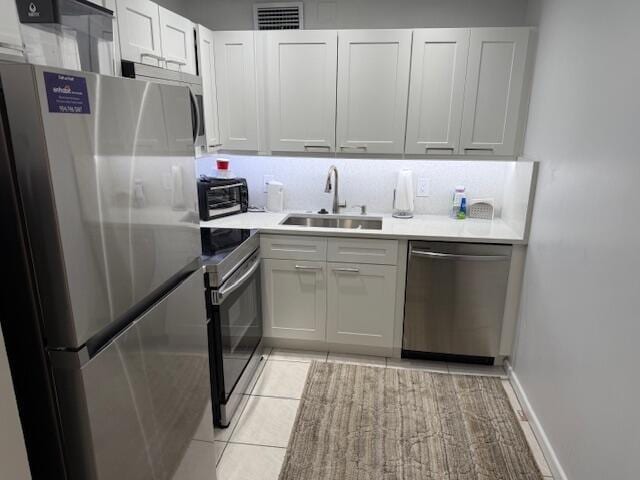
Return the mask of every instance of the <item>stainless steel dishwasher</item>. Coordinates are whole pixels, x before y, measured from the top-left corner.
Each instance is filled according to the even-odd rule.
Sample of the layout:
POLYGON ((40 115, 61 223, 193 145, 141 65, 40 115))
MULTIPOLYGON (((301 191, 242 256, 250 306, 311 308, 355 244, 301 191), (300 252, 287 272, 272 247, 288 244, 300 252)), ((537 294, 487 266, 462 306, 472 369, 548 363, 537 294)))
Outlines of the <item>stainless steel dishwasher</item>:
POLYGON ((402 356, 468 361, 479 363, 492 364, 499 351, 499 346, 510 266, 512 245, 429 242, 410 242, 406 292, 402 356))

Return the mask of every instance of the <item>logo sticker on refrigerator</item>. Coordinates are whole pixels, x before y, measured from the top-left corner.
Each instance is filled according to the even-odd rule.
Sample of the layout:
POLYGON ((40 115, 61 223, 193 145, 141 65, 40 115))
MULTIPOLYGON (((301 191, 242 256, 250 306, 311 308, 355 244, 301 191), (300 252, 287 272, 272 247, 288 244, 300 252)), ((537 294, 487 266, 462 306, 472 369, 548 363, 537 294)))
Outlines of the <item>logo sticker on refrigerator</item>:
POLYGON ((48 103, 50 113, 90 114, 90 109, 86 79, 80 76, 50 72, 43 72, 48 103))

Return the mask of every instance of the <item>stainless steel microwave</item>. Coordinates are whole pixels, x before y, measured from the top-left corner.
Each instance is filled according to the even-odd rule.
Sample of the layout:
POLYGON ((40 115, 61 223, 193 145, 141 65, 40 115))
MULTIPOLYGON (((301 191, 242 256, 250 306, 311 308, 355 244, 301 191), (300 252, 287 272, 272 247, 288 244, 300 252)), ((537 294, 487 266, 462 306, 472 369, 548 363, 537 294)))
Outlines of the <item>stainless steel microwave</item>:
POLYGON ((207 153, 207 147, 206 143, 203 93, 201 77, 186 73, 123 60, 122 63, 122 77, 133 78, 158 83, 182 86, 188 87, 190 92, 195 156, 198 157, 207 153))

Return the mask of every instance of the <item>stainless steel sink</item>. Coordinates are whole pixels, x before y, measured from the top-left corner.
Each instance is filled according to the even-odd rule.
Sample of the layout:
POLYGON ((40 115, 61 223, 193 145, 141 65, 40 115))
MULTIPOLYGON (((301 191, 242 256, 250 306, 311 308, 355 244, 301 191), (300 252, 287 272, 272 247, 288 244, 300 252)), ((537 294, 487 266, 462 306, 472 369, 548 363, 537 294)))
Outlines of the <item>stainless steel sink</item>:
POLYGON ((370 217, 326 215, 300 214, 294 214, 287 217, 280 223, 283 225, 292 225, 306 227, 331 228, 359 229, 382 230, 382 217, 370 217))

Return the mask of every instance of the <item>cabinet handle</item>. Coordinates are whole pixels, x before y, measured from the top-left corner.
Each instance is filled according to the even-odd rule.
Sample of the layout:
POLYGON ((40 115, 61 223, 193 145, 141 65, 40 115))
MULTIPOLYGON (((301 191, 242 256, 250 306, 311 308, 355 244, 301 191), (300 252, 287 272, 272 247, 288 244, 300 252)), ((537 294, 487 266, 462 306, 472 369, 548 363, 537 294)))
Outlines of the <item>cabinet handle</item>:
POLYGON ((453 153, 455 151, 455 147, 431 147, 427 146, 425 149, 425 150, 428 154, 429 150, 436 150, 449 151, 453 153))
POLYGON ((336 272, 351 273, 358 273, 361 271, 357 268, 333 268, 332 270, 336 272))
POLYGON ((218 144, 213 144, 207 146, 210 148, 215 148, 220 147, 223 145, 220 143, 218 144))
POLYGON ((155 59, 159 61, 165 61, 165 58, 159 55, 158 55, 151 53, 143 52, 145 53, 141 53, 140 56, 141 60, 145 57, 147 57, 155 59))
POLYGON ((365 145, 358 145, 360 146, 352 145, 343 145, 339 147, 342 150, 346 150, 350 149, 355 150, 367 151, 367 146, 365 145))
POLYGON ((304 145, 304 150, 307 151, 310 149, 325 149, 328 151, 332 150, 331 149, 331 147, 327 145, 304 145))
POLYGON ((295 265, 295 269, 300 270, 306 270, 311 271, 311 270, 315 271, 323 269, 321 268, 323 267, 311 266, 299 265, 295 265))
POLYGON ((481 151, 489 152, 493 152, 494 150, 494 148, 464 148, 464 151, 474 151, 483 152, 481 151))
POLYGON ((140 56, 141 58, 148 57, 159 60, 160 61, 164 61, 165 59, 165 58, 159 55, 154 54, 152 53, 144 52, 140 54, 140 56))
POLYGON ((169 59, 165 59, 165 63, 168 64, 174 64, 178 66, 178 70, 181 71, 183 71, 181 69, 182 67, 187 65, 187 63, 186 62, 169 59))

